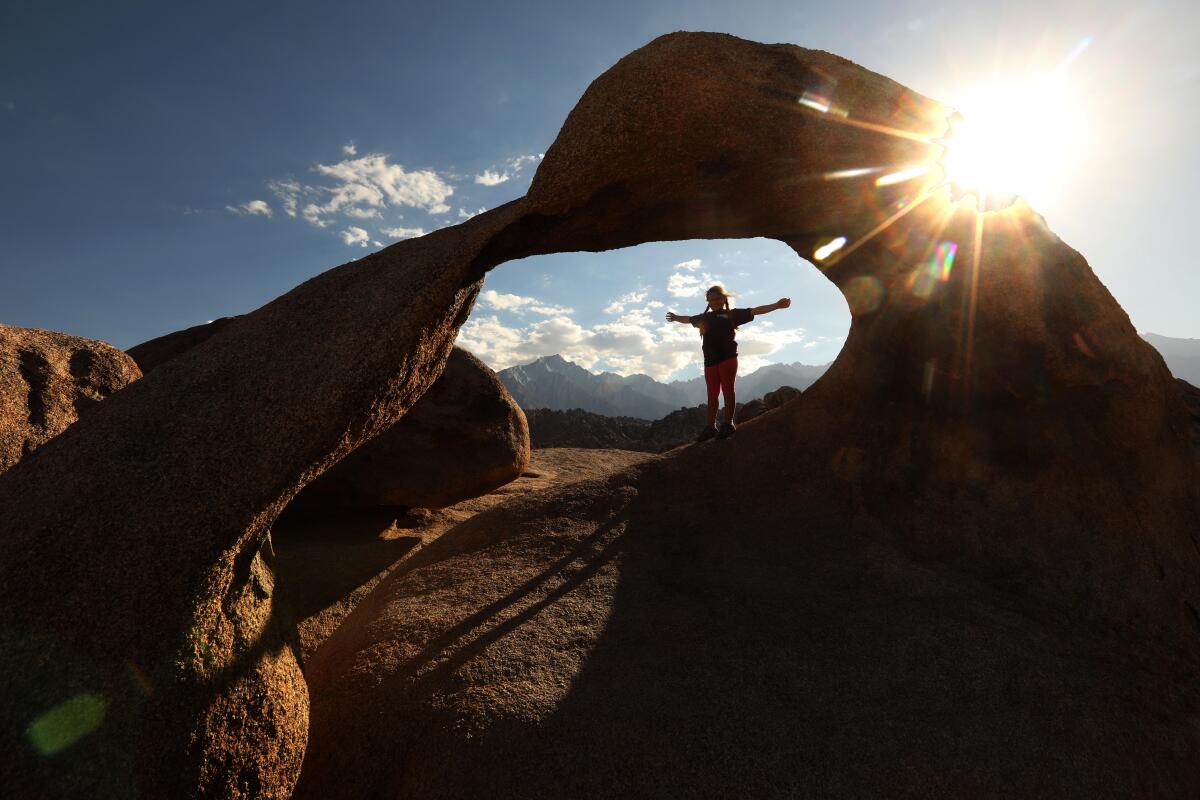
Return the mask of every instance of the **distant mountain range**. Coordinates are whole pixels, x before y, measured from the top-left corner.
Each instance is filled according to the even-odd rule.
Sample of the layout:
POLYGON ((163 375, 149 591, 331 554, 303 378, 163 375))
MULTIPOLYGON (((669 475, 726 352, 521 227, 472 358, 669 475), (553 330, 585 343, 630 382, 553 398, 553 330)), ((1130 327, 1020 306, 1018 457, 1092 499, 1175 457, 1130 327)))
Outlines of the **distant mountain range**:
POLYGON ((1145 333, 1141 336, 1159 351, 1173 375, 1196 386, 1200 386, 1200 339, 1185 339, 1168 337, 1150 333, 1145 333))
MULTIPOLYGON (((705 391, 703 377, 663 383, 643 374, 622 376, 609 372, 594 374, 558 355, 541 357, 532 363, 501 370, 498 375, 518 403, 525 409, 582 410, 611 417, 631 417, 646 420, 658 420, 682 408, 704 403, 705 391)), ((798 363, 773 364, 737 378, 737 400, 747 402, 785 385, 804 390, 814 383, 830 365, 813 366, 798 363)), ((1143 338, 1160 352, 1174 376, 1200 387, 1200 339, 1181 339, 1144 332, 1143 338)))
MULTIPOLYGON (((501 370, 498 375, 519 405, 527 409, 541 408, 559 410, 579 409, 612 417, 632 417, 649 420, 658 420, 677 410, 704 402, 706 392, 703 378, 663 383, 643 374, 620 376, 609 372, 595 374, 557 355, 541 357, 532 363, 501 370)), ((815 366, 794 363, 769 365, 737 378, 737 400, 747 402, 785 385, 804 390, 824 373, 828 365, 815 366)))

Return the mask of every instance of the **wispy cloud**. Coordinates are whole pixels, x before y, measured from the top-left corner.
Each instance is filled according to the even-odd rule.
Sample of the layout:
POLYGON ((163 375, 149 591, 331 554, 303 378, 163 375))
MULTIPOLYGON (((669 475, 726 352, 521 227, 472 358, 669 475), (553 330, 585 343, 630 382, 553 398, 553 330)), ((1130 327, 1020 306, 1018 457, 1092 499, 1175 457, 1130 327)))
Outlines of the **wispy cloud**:
POLYGON ((527 312, 548 316, 553 315, 565 315, 573 313, 575 309, 544 303, 536 298, 504 293, 499 293, 493 290, 485 290, 479 294, 479 302, 483 307, 510 312, 521 315, 527 312))
MULTIPOLYGON (((410 169, 392 162, 390 155, 379 153, 359 154, 357 145, 352 139, 339 147, 344 158, 334 163, 317 163, 312 168, 313 178, 286 176, 267 180, 266 186, 276 200, 276 205, 288 218, 300 218, 317 228, 328 228, 344 240, 350 232, 354 244, 362 244, 361 238, 352 231, 363 230, 364 221, 389 222, 404 216, 390 212, 409 209, 429 215, 419 223, 406 219, 400 226, 380 229, 382 235, 396 239, 424 235, 427 231, 451 224, 454 210, 448 202, 455 194, 453 182, 471 181, 471 176, 427 169, 410 169)), ((530 164, 542 159, 542 154, 528 154, 505 159, 474 178, 476 184, 492 186, 512 179, 530 164)), ((266 200, 253 200, 241 205, 227 206, 235 214, 273 216, 273 210, 266 200)), ((465 206, 457 208, 457 220, 466 220, 488 209, 482 206, 473 211, 465 206)))
POLYGON ((585 327, 566 316, 556 316, 524 326, 509 326, 493 315, 470 319, 460 330, 456 344, 474 353, 496 370, 528 362, 545 355, 558 354, 588 369, 607 368, 622 374, 644 373, 661 380, 687 365, 701 363, 699 341, 694 332, 689 336, 682 326, 660 330, 625 322, 617 322, 585 327))
POLYGON ((290 217, 296 217, 299 199, 306 192, 306 188, 293 178, 268 181, 267 186, 281 203, 286 214, 290 217))
POLYGON ((227 205, 225 209, 235 214, 247 216, 260 215, 270 218, 273 216, 273 211, 266 201, 262 200, 252 200, 237 206, 227 205))
POLYGON ((619 297, 603 309, 604 313, 609 314, 620 314, 624 312, 626 305, 634 303, 640 303, 645 300, 648 294, 648 290, 640 290, 627 293, 619 297))
POLYGON ((362 228, 352 226, 341 232, 341 237, 344 243, 349 246, 359 245, 366 248, 370 240, 368 232, 362 228))
POLYGON ((681 273, 674 273, 668 278, 667 291, 674 297, 693 297, 701 294, 701 283, 700 279, 694 276, 681 273))
POLYGON ((332 165, 319 164, 314 168, 317 173, 333 180, 335 185, 318 187, 327 198, 324 203, 309 203, 303 210, 304 218, 318 226, 327 216, 341 214, 360 219, 377 217, 382 209, 405 206, 424 210, 432 214, 446 213, 451 209, 444 201, 453 194, 454 189, 433 170, 406 171, 401 165, 388 163, 387 155, 372 154, 360 158, 348 159, 332 165))
POLYGON ((474 178, 474 183, 486 186, 494 186, 506 182, 511 179, 511 175, 507 172, 502 173, 489 170, 485 170, 482 174, 477 174, 474 178))
POLYGON ((544 153, 520 155, 512 158, 505 159, 502 167, 489 168, 474 176, 474 183, 490 187, 504 183, 520 175, 526 166, 539 161, 544 157, 544 153))
POLYGON ((720 276, 705 272, 694 274, 702 265, 701 259, 693 259, 674 265, 672 269, 681 271, 676 271, 669 275, 666 290, 673 298, 702 297, 709 286, 722 284, 720 276))
POLYGON ((518 156, 507 161, 508 166, 517 173, 521 172, 525 166, 539 161, 544 158, 544 153, 529 154, 518 156))
POLYGON ((395 227, 391 228, 384 228, 380 230, 382 234, 390 238, 397 239, 405 239, 419 237, 425 235, 426 231, 422 228, 418 227, 395 227))

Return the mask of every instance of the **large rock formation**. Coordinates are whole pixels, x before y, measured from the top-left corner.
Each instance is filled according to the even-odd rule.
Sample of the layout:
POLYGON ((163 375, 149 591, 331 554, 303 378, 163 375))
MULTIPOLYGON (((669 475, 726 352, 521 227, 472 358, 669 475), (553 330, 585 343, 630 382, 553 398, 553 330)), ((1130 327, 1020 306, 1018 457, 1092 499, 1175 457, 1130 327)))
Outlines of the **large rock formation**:
POLYGON ((889 82, 825 54, 701 35, 668 36, 624 59, 593 84, 546 155, 527 198, 536 212, 518 225, 529 249, 612 247, 651 238, 727 235, 775 235, 805 257, 837 235, 850 243, 822 269, 844 292, 854 317, 846 347, 827 374, 799 398, 744 426, 735 440, 689 449, 639 471, 480 515, 391 576, 315 655, 307 670, 314 697, 312 738, 297 796, 610 796, 618 794, 795 796, 965 795, 1188 796, 1200 791, 1197 668, 1200 651, 1200 513, 1185 410, 1167 370, 1085 263, 1024 202, 988 215, 926 189, 941 178, 935 172, 892 190, 820 178, 855 166, 908 165, 933 158, 879 131, 880 125, 930 133, 943 110, 889 82), (808 90, 847 116, 805 111, 794 102, 808 90))
MULTIPOLYGON (((529 429, 523 413, 494 372, 470 353, 454 348, 440 377, 402 420, 354 452, 303 490, 292 502, 290 509, 348 509, 394 506, 440 508, 459 501, 484 494, 517 478, 530 460, 529 429)), ((146 373, 205 341, 240 317, 226 317, 149 340, 128 351, 146 373)))
POLYGON ((303 489, 293 502, 293 508, 363 508, 386 506, 441 508, 465 499, 485 494, 519 477, 530 461, 530 434, 526 418, 493 371, 469 352, 454 348, 439 379, 398 423, 348 456, 303 489))
POLYGON ((142 376, 138 367, 127 355, 106 343, 49 331, 0 325, 0 474, 70 426, 85 409, 142 376))
POLYGON ((297 490, 400 417, 438 376, 485 271, 509 258, 561 250, 600 250, 663 239, 769 236, 807 256, 838 235, 849 243, 821 265, 855 314, 849 337, 835 365, 799 399, 746 424, 735 440, 684 450, 638 473, 483 515, 380 587, 313 658, 314 724, 302 790, 308 795, 452 795, 464 787, 496 786, 496 793, 608 793, 875 794, 885 780, 911 794, 1098 794, 1107 791, 1184 796, 1198 793, 1195 683, 1200 605, 1197 479, 1183 403, 1165 367, 1084 262, 1024 204, 986 216, 932 188, 947 109, 835 55, 713 34, 671 34, 624 58, 589 87, 540 166, 527 198, 330 271, 238 321, 126 389, 0 479, 0 583, 0 668, 11 682, 1 708, 4 782, 19 794, 183 796, 201 794, 286 796, 304 748, 304 689, 271 588, 265 537, 273 518, 297 490), (39 734, 64 716, 78 721, 69 759, 54 760, 39 734), (846 169, 932 165, 926 176, 882 187, 846 169), (360 759, 351 707, 377 753, 360 759))
POLYGON ((308 692, 293 652, 294 628, 274 599, 268 534, 273 519, 301 487, 399 418, 436 381, 492 257, 480 255, 487 243, 519 216, 519 202, 456 228, 409 241, 320 275, 220 331, 97 406, 85 418, 0 477, 0 580, 6 591, 0 614, 0 667, 9 682, 0 700, 0 769, 6 789, 18 796, 287 797, 299 770, 307 733, 308 692))

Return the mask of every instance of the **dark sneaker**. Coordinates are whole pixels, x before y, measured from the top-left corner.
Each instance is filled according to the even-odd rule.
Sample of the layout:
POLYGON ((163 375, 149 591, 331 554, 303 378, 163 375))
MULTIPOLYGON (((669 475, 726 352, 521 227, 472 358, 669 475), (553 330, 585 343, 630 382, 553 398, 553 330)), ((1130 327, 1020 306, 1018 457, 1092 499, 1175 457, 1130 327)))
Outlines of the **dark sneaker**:
POLYGON ((716 426, 709 425, 704 428, 695 441, 698 443, 707 441, 719 435, 716 426))
POLYGON ((734 435, 736 431, 736 426, 732 423, 723 423, 720 429, 716 436, 717 440, 726 439, 734 435))

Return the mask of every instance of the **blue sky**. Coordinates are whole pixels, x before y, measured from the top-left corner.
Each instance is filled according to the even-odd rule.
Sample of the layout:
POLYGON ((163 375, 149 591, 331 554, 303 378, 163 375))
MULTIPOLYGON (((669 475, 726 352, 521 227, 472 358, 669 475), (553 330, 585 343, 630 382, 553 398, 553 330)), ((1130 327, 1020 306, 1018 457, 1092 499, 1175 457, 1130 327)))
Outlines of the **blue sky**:
MULTIPOLYGON (((65 331, 126 347, 176 329, 256 308, 312 275, 409 235, 438 228, 523 194, 544 151, 587 84, 624 54, 673 29, 718 30, 753 39, 830 50, 951 104, 994 76, 1049 70, 1090 41, 1070 66, 1069 81, 1080 124, 1045 196, 1031 199, 1057 233, 1083 253, 1141 330, 1200 339, 1200 275, 1191 243, 1200 173, 1196 115, 1200 114, 1200 11, 1194 2, 741 2, 649 2, 289 3, 39 2, 4 9, 0 29, 0 322, 65 331)), ((589 367, 675 378, 699 374, 695 333, 661 322, 666 309, 695 314, 704 305, 695 292, 720 279, 748 306, 791 295, 794 306, 745 327, 739 335, 747 368, 773 361, 823 363, 835 357, 850 320, 842 297, 808 264, 774 241, 656 243, 613 253, 545 256, 504 265, 493 272, 461 340, 498 368, 558 351, 589 367)))

